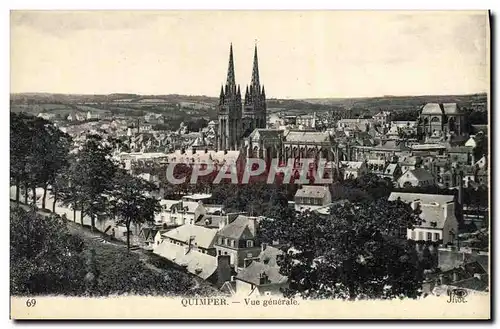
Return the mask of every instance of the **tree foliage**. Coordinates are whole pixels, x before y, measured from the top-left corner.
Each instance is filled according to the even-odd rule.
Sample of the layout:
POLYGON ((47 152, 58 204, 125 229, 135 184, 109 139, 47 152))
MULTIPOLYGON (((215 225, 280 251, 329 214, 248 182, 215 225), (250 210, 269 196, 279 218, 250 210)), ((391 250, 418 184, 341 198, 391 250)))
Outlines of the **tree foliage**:
POLYGON ((91 227, 94 231, 96 217, 103 214, 108 208, 108 197, 113 187, 112 179, 115 173, 117 166, 111 159, 112 146, 104 140, 98 135, 88 135, 84 144, 80 148, 75 160, 76 161, 74 171, 71 172, 75 175, 71 179, 72 184, 78 187, 79 191, 78 196, 78 201, 84 215, 89 215, 91 219, 91 227))
POLYGON ((85 274, 85 269, 81 266, 84 260, 83 249, 83 240, 69 233, 65 222, 57 217, 49 218, 44 218, 33 211, 26 211, 20 208, 13 208, 11 212, 10 220, 11 290, 11 294, 15 295, 50 294, 65 294, 72 293, 77 294, 83 291, 82 279, 85 274))
POLYGON ((341 204, 332 207, 330 216, 322 216, 309 211, 290 217, 278 224, 270 220, 263 220, 261 227, 262 237, 269 242, 277 240, 284 245, 285 256, 278 262, 281 273, 289 277, 289 288, 285 291, 285 295, 292 296, 298 295, 305 298, 337 298, 350 299, 379 298, 386 299, 404 297, 415 298, 419 296, 422 279, 422 271, 419 266, 415 248, 405 240, 406 229, 417 223, 418 215, 408 205, 400 201, 391 202, 381 199, 375 202, 341 204))
POLYGON ((130 230, 131 224, 153 223, 154 219, 154 214, 161 210, 159 202, 155 197, 151 196, 151 192, 155 189, 154 185, 140 178, 132 176, 123 170, 118 170, 115 175, 113 182, 114 186, 110 194, 110 209, 112 214, 116 216, 116 222, 118 225, 123 224, 127 229, 127 247, 130 248, 130 230))

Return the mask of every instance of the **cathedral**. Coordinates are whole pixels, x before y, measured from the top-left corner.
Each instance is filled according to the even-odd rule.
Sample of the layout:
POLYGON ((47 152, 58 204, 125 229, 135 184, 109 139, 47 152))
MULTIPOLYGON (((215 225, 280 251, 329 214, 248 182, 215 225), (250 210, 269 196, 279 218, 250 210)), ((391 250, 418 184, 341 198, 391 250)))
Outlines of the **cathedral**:
POLYGON ((255 46, 251 84, 246 86, 245 94, 242 100, 240 85, 236 85, 232 44, 231 43, 230 49, 227 79, 225 86, 221 86, 218 110, 218 131, 216 145, 219 150, 239 150, 243 143, 244 138, 248 137, 255 128, 266 128, 267 117, 266 116, 266 99, 264 86, 260 86, 258 63, 257 46, 255 46))

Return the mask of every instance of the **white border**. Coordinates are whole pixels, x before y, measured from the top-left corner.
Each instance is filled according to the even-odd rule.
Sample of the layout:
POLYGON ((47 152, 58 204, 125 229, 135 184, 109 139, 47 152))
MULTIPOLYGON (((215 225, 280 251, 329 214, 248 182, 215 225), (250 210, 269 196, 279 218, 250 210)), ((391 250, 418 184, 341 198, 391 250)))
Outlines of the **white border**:
MULTIPOLYGON (((96 9, 216 9, 310 9, 379 9, 397 9, 401 10, 424 9, 444 10, 477 9, 492 9, 494 14, 498 14, 500 1, 488 0, 464 0, 442 1, 431 0, 409 1, 394 1, 380 0, 376 1, 364 0, 354 0, 338 2, 310 0, 306 1, 282 1, 256 0, 244 2, 214 0, 210 1, 197 0, 169 1, 167 5, 164 1, 150 1, 152 0, 106 2, 99 0, 73 1, 31 1, 2 1, 0 5, 2 9, 1 14, 1 35, 4 42, 4 49, 1 53, 4 68, 3 72, 9 72, 9 11, 13 9, 39 9, 44 10, 65 9, 69 10, 96 9)), ((6 117, 0 121, 3 126, 0 130, 2 137, 2 154, 5 155, 2 165, 3 178, 2 185, 6 187, 0 190, 7 194, 7 173, 8 162, 6 158, 9 151, 8 122, 9 86, 10 80, 8 75, 4 73, 2 100, 1 104, 7 105, 2 112, 6 117)), ((8 218, 9 204, 2 208, 5 215, 1 217, 3 226, 2 232, 5 252, 1 253, 3 268, 8 269, 9 257, 7 252, 9 237, 8 218)), ((2 309, 4 310, 3 319, 9 319, 8 279, 10 274, 5 269, 2 273, 2 309)), ((166 325, 171 326, 194 327, 194 324, 166 323, 159 323, 160 327, 166 325)), ((434 328, 446 326, 455 327, 456 323, 444 324, 432 324, 426 323, 425 327, 434 328)), ((83 327, 102 328, 105 324, 84 324, 83 327)), ((499 236, 498 232, 500 225, 496 223, 494 237, 499 236)), ((492 281, 498 282, 498 268, 492 281)), ((332 326, 341 327, 346 325, 339 323, 332 323, 332 326)), ((285 328, 289 324, 278 324, 275 326, 285 328)), ((7 202, 7 195, 3 196, 1 202, 7 202)), ((490 108, 497 110, 497 101, 490 108)), ((497 179, 490 186, 499 186, 497 179)), ((500 204, 496 196, 493 205, 500 204)), ((360 323, 348 326, 361 327, 360 323)), ((14 326, 13 322, 9 321, 7 326, 14 326)), ((496 145, 500 145, 500 141, 495 138, 496 145)), ((234 326, 236 323, 228 323, 224 325, 234 326)), ((364 323, 363 325, 373 326, 373 323, 364 323)), ((477 325, 472 323, 467 323, 468 327, 477 325)), ((405 326, 404 322, 400 324, 394 323, 399 326, 405 326)), ((52 326, 52 324, 42 324, 37 325, 52 326)), ((30 328, 34 324, 24 325, 30 328)), ((497 263, 497 257, 494 258, 493 262, 497 263)), ((63 323, 62 327, 71 326, 63 323)), ((496 256, 496 250, 491 253, 496 256)), ((249 327, 248 323, 242 327, 249 327)), ((219 323, 211 325, 222 325, 219 323)), ((381 323, 376 325, 386 325, 381 323)), ((137 327, 145 326, 141 324, 137 327)), ((494 87, 497 92, 497 86, 494 87)))

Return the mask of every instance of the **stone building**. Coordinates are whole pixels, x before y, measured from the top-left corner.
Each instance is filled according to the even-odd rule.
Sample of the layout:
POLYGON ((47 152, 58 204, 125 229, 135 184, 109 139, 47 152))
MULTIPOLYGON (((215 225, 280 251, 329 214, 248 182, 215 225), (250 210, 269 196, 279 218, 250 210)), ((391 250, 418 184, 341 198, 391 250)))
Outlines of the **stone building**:
POLYGON ((458 136, 466 134, 466 117, 464 111, 455 103, 428 103, 423 107, 418 121, 419 127, 425 137, 441 137, 445 140, 447 135, 452 134, 458 136))
POLYGON ((231 43, 226 85, 221 87, 218 109, 218 129, 216 145, 221 150, 238 150, 242 145, 243 139, 248 136, 255 128, 266 128, 267 119, 266 116, 266 99, 264 86, 261 87, 260 83, 258 65, 257 47, 255 47, 253 67, 251 83, 246 88, 244 101, 242 102, 240 86, 236 84, 234 66, 233 50, 231 43))

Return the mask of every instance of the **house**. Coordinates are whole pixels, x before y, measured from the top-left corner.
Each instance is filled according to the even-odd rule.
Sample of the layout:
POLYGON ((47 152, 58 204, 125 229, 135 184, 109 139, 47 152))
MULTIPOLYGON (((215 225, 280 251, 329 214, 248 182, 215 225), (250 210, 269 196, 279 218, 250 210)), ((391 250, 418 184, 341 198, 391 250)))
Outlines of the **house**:
POLYGON ((36 116, 42 118, 46 120, 52 120, 56 118, 56 114, 54 113, 40 113, 36 116))
POLYGON ((172 243, 167 238, 164 241, 157 245, 155 245, 153 252, 158 255, 170 261, 186 271, 214 284, 218 287, 222 287, 223 284, 231 279, 231 269, 228 256, 213 256, 206 253, 202 253, 192 248, 192 244, 180 244, 172 243))
POLYGON ((301 115, 296 117, 296 125, 305 128, 315 128, 316 124, 316 113, 313 113, 313 115, 301 115))
POLYGON ((100 114, 96 112, 94 112, 88 111, 86 115, 86 119, 89 120, 98 119, 100 118, 100 114))
POLYGON ((373 116, 373 120, 378 123, 382 125, 384 125, 390 122, 391 120, 391 112, 387 111, 380 111, 380 112, 373 116))
POLYGON ((398 158, 398 162, 401 167, 401 169, 403 173, 409 170, 413 170, 421 166, 422 161, 421 157, 417 156, 402 156, 398 158))
POLYGON ((158 231, 159 230, 153 227, 144 227, 140 229, 139 235, 140 243, 144 249, 151 250, 154 248, 155 244, 155 238, 158 231))
POLYGON ((475 165, 479 168, 483 169, 488 167, 488 163, 487 158, 488 157, 484 156, 476 162, 475 165))
POLYGON ((163 233, 167 232, 170 230, 168 229, 158 229, 155 235, 154 236, 154 246, 156 246, 160 244, 164 240, 163 233))
POLYGON ((412 209, 419 209, 421 212, 419 216, 422 220, 420 224, 415 225, 414 229, 407 229, 407 239, 422 241, 422 240, 435 242, 440 241, 444 244, 452 243, 457 239, 458 233, 458 223, 455 212, 455 199, 453 195, 440 195, 426 194, 410 193, 392 192, 389 197, 388 201, 393 201, 400 200, 407 203, 411 203, 412 209))
POLYGON ((344 179, 354 179, 362 176, 368 173, 368 168, 365 161, 343 161, 341 162, 342 166, 342 170, 344 174, 344 179))
POLYGON ((205 208, 202 202, 187 201, 179 200, 167 200, 164 199, 160 200, 161 212, 155 215, 155 222, 157 225, 178 226, 183 225, 187 223, 193 224, 201 218, 206 212, 205 208))
POLYGON ((382 174, 380 176, 384 178, 387 178, 391 179, 395 183, 402 174, 402 170, 398 163, 389 163, 382 174))
POLYGON ((191 224, 185 224, 162 234, 163 240, 161 243, 168 243, 185 247, 191 251, 195 251, 204 254, 215 256, 216 250, 214 246, 215 238, 217 233, 217 229, 208 228, 191 224))
POLYGON ((227 219, 228 221, 228 216, 223 216, 207 214, 207 215, 202 216, 199 220, 195 222, 195 225, 201 226, 209 228, 219 229, 226 225, 227 219))
POLYGON ((464 146, 456 146, 454 147, 449 147, 447 150, 448 155, 451 162, 455 162, 464 165, 473 164, 473 149, 472 147, 464 146))
POLYGON ((281 289, 288 287, 288 278, 279 273, 279 267, 275 265, 270 265, 259 261, 250 263, 250 265, 238 272, 235 278, 236 284, 236 294, 252 297, 253 296, 270 296, 275 295, 282 296, 281 289))
POLYGON ((319 208, 328 204, 331 202, 331 194, 329 189, 325 186, 303 185, 296 193, 294 197, 295 205, 295 210, 301 212, 307 210, 313 210, 319 208))
POLYGON ((366 161, 366 165, 369 172, 376 175, 380 175, 384 173, 384 169, 386 168, 387 161, 384 159, 369 159, 366 161))
POLYGON ((69 114, 67 118, 68 121, 85 121, 87 116, 81 113, 75 112, 73 112, 69 114))
POLYGON ((260 243, 256 235, 257 225, 257 217, 251 217, 243 215, 238 215, 233 221, 224 226, 218 231, 215 246, 218 255, 230 255, 230 265, 236 269, 244 267, 244 259, 256 257, 260 252, 260 243))
POLYGON ((418 187, 422 187, 431 186, 435 184, 435 180, 433 176, 430 172, 425 170, 421 168, 417 168, 412 170, 408 170, 401 175, 397 182, 400 188, 418 187))
POLYGON ((145 120, 147 123, 154 124, 164 124, 165 122, 165 118, 162 114, 148 113, 145 116, 145 120))
POLYGON ((481 264, 476 261, 468 262, 454 268, 440 272, 431 276, 427 281, 433 281, 433 286, 432 293, 438 295, 442 294, 447 291, 458 288, 465 290, 467 294, 474 293, 487 293, 489 290, 489 276, 487 270, 481 264))

